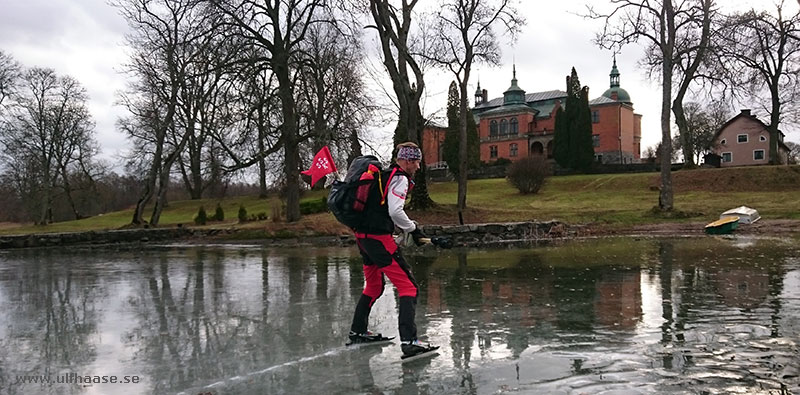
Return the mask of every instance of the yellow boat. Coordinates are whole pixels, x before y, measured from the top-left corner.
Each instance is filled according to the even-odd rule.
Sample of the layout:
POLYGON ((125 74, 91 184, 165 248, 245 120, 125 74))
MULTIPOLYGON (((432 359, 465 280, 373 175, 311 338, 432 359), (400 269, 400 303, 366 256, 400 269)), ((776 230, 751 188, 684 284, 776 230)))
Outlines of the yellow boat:
POLYGON ((710 234, 729 234, 738 227, 740 218, 737 216, 728 216, 730 217, 725 217, 710 223, 705 226, 705 233, 710 234))

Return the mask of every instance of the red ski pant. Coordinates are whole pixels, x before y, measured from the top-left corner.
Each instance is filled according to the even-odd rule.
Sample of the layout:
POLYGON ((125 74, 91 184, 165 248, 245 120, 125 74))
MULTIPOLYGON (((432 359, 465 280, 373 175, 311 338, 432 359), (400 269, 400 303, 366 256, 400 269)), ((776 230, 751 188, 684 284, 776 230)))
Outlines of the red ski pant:
POLYGON ((407 341, 416 339, 416 326, 414 320, 418 287, 410 268, 402 256, 399 249, 391 235, 376 235, 356 233, 356 241, 364 261, 363 269, 365 278, 365 286, 361 297, 356 307, 351 331, 358 333, 363 333, 367 331, 369 313, 374 302, 382 295, 385 284, 384 276, 390 280, 397 290, 399 305, 399 315, 398 324, 401 340, 407 341))

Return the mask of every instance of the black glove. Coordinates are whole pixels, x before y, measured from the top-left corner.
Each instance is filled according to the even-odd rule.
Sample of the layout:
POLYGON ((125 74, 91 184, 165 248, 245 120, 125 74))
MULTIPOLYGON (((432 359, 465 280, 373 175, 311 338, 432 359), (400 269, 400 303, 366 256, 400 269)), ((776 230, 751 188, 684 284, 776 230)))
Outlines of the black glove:
POLYGON ((422 232, 419 227, 417 227, 410 233, 412 237, 414 242, 417 246, 421 246, 429 241, 429 237, 422 232), (422 239, 428 239, 428 240, 423 241, 422 239))

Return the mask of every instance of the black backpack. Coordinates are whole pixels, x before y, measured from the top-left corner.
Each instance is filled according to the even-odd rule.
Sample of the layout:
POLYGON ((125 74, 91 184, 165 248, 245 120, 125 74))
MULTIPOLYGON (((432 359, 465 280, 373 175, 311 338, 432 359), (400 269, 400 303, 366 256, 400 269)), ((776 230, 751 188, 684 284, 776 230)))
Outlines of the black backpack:
POLYGON ((353 229, 362 226, 365 219, 364 211, 371 190, 375 182, 382 183, 381 177, 382 167, 377 157, 370 155, 355 157, 349 167, 344 181, 334 181, 327 200, 328 208, 339 222, 353 229))

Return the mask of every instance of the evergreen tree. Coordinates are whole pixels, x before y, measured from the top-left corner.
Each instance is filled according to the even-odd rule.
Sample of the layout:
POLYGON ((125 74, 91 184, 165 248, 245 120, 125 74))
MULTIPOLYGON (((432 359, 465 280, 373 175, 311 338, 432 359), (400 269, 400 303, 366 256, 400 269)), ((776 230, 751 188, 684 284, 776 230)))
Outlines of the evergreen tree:
POLYGON ((562 167, 586 171, 590 166, 594 158, 594 151, 592 142, 591 115, 588 103, 588 87, 581 87, 577 73, 574 66, 571 71, 571 75, 567 77, 567 96, 564 110, 559 109, 556 115, 554 135, 554 156, 558 164, 562 167))
MULTIPOLYGON (((458 88, 454 80, 450 85, 448 93, 448 98, 447 113, 448 123, 443 146, 443 158, 447 163, 452 174, 457 177, 459 173, 459 162, 458 150, 460 130, 460 118, 459 108, 460 104, 458 88)), ((467 112, 467 136, 468 168, 471 169, 477 168, 480 164, 479 137, 475 120, 471 110, 467 112)))
POLYGON ((556 113, 554 131, 554 135, 553 156, 555 160, 562 168, 569 168, 569 130, 568 126, 569 124, 564 106, 560 106, 556 113))
POLYGON ((460 161, 458 156, 460 127, 459 106, 460 106, 459 91, 456 82, 452 81, 448 90, 447 113, 447 121, 448 121, 442 153, 444 161, 446 161, 451 172, 454 176, 458 177, 459 165, 460 161))
POLYGON ((573 154, 574 156, 574 164, 575 168, 585 172, 590 168, 594 160, 594 150, 592 138, 592 132, 591 111, 589 107, 588 92, 588 87, 584 87, 581 90, 580 102, 577 110, 577 117, 572 139, 576 140, 576 149, 573 154))

